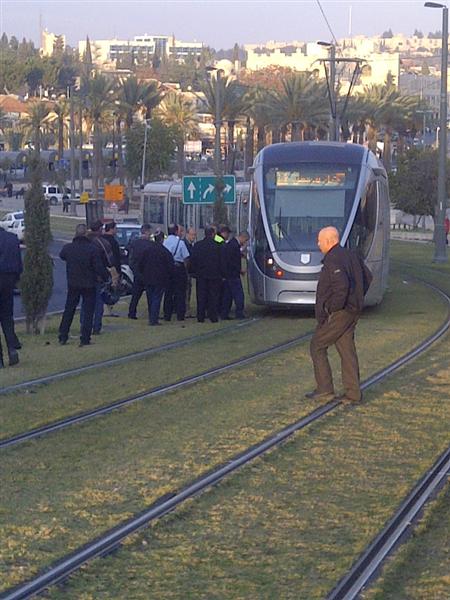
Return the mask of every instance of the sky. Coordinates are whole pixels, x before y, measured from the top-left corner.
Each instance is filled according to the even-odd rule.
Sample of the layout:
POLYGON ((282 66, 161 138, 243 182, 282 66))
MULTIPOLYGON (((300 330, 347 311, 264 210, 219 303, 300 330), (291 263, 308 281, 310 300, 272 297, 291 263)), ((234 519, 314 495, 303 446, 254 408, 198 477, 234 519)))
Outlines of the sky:
MULTIPOLYGON (((88 35, 92 39, 106 39, 114 37, 127 40, 144 33, 167 35, 174 34, 177 39, 186 41, 197 40, 215 48, 230 48, 236 43, 261 43, 268 40, 287 41, 299 40, 304 41, 331 40, 331 33, 321 12, 318 0, 196 0, 5 0, 0 0, 0 31, 20 38, 33 39, 37 45, 39 41, 39 22, 50 31, 58 34, 64 33, 69 44, 74 46, 88 35)), ((390 28, 395 32, 412 34, 416 27, 426 34, 441 28, 442 11, 423 8, 424 1, 406 0, 321 0, 322 6, 336 39, 349 34, 349 15, 351 6, 352 34, 374 35, 390 28)))

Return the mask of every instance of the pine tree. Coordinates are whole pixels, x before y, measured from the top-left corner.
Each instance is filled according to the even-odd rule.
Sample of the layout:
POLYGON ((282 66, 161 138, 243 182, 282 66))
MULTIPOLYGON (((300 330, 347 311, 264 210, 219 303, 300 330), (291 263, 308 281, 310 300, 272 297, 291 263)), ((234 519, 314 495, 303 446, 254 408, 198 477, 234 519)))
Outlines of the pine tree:
POLYGON ((27 248, 24 259, 24 272, 21 279, 21 295, 26 315, 26 324, 28 333, 38 334, 43 332, 47 307, 52 292, 53 282, 53 269, 52 260, 48 251, 48 247, 51 240, 50 224, 48 203, 43 195, 41 165, 38 157, 34 154, 31 160, 31 187, 25 195, 25 240, 27 248))

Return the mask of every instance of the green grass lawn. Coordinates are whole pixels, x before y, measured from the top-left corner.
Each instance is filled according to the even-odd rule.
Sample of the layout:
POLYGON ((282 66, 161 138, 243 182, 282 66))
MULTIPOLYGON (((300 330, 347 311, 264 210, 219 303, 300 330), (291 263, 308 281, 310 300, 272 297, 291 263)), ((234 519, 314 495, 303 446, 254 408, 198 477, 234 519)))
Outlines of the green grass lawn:
POLYGON ((70 239, 74 236, 75 232, 76 225, 80 223, 86 223, 86 218, 73 217, 50 215, 50 224, 54 237, 58 237, 58 234, 62 234, 64 238, 70 239))
MULTIPOLYGON (((314 404, 304 401, 303 395, 313 384, 307 343, 299 347, 184 390, 132 406, 125 410, 25 445, 3 452, 1 465, 4 497, 2 543, 0 550, 3 588, 19 581, 106 528, 119 522, 160 496, 311 410, 314 404)), ((446 311, 441 300, 421 285, 405 283, 401 278, 394 278, 383 305, 364 314, 358 329, 358 342, 363 376, 367 376, 410 348, 433 330, 443 318, 446 311)), ((109 380, 105 370, 82 387, 81 379, 67 396, 60 394, 70 412, 84 393, 95 404, 99 397, 113 399, 137 381, 141 384, 152 371, 163 367, 150 362, 141 364, 140 370, 124 374, 124 389, 115 373, 109 380)), ((280 329, 283 316, 276 316, 276 328, 263 321, 267 337, 274 341, 274 331, 280 329)), ((48 403, 51 397, 33 395, 27 399, 30 407, 48 403)), ((203 367, 208 355, 219 350, 210 348, 196 356, 196 365, 203 367)), ((239 343, 239 334, 234 333, 221 341, 226 349, 239 343)), ((315 454, 306 446, 306 452, 296 456, 295 465, 301 465, 315 454)), ((388 415, 391 425, 396 422, 396 407, 388 396, 386 403, 393 411, 388 415)), ((172 583, 180 592, 180 597, 189 597, 189 581, 182 590, 172 578, 172 583)), ((317 432, 309 429, 300 438, 312 442, 317 432)), ((178 368, 185 360, 180 353, 170 363, 178 368)), ((338 436, 344 447, 348 444, 343 429, 338 436)), ((183 564, 194 574, 187 552, 183 564)), ((334 442, 332 438, 323 452, 331 454, 334 442)), ((292 321, 288 324, 292 336, 294 327, 301 327, 292 321)), ((18 418, 12 401, 8 409, 18 418)), ((170 543, 177 549, 178 540, 176 536, 170 543)), ((243 477, 240 487, 245 488, 247 479, 243 477)), ((25 403, 20 411, 28 411, 25 403)), ((364 447, 364 438, 357 437, 364 447)), ((187 531, 190 522, 183 522, 187 531)), ((111 597, 124 597, 113 593, 111 597)))
MULTIPOLYGON (((448 442, 449 399, 442 389, 442 380, 448 381, 450 346, 447 340, 386 384, 368 392, 366 403, 356 409, 343 409, 295 437, 292 441, 253 464, 132 539, 115 555, 96 561, 70 580, 64 589, 53 589, 50 598, 73 599, 122 598, 145 599, 149 597, 170 599, 203 598, 228 599, 271 598, 321 600, 375 535, 410 488, 448 442), (423 382, 432 378, 435 382, 424 395, 423 382)), ((404 595, 397 594, 398 586, 390 596, 384 586, 376 599, 448 598, 448 547, 443 546, 438 558, 428 546, 429 562, 440 561, 440 569, 431 571, 441 576, 435 582, 425 573, 427 593, 414 595, 414 586, 409 584, 404 595)))
POLYGON ((450 558, 450 490, 448 486, 440 495, 439 498, 428 507, 424 518, 412 537, 407 544, 403 545, 395 556, 388 564, 379 582, 363 596, 365 600, 447 600, 450 596, 450 558))
MULTIPOLYGON (((119 552, 95 562, 70 579, 66 586, 50 591, 50 598, 78 599, 117 598, 203 598, 322 599, 382 526, 405 495, 449 442, 450 402, 448 392, 450 384, 450 340, 446 337, 428 352, 384 383, 367 392, 365 403, 356 408, 341 409, 299 434, 287 444, 244 469, 201 497, 191 501, 144 532, 133 537, 119 552)), ((391 563, 382 581, 363 597, 372 600, 445 600, 450 597, 449 561, 449 494, 447 490, 428 513, 421 529, 391 563)), ((404 310, 415 319, 415 329, 421 329, 423 306, 415 288, 403 292, 404 310), (409 310, 411 298, 416 310, 409 310)), ((371 352, 359 338, 363 367, 375 367, 381 355, 376 327, 364 331, 366 336, 372 331, 371 352)), ((274 389, 265 378, 264 393, 272 393, 272 403, 280 404, 281 386, 274 389)), ((394 343, 386 331, 384 361, 389 362, 394 343)), ((444 315, 439 309, 428 304, 431 320, 439 320, 444 315)), ((96 513, 94 505, 103 502, 100 496, 91 500, 90 512, 94 522, 96 513)), ((282 373, 283 381, 294 368, 291 363, 282 373)), ((396 330, 397 339, 407 333, 407 329, 396 330)), ((254 378, 252 390, 259 386, 259 378, 254 378)), ((416 274, 427 278, 428 268, 416 274)), ((396 321, 391 318, 387 324, 390 330, 396 321)), ((440 283, 450 291, 450 281, 440 283)))

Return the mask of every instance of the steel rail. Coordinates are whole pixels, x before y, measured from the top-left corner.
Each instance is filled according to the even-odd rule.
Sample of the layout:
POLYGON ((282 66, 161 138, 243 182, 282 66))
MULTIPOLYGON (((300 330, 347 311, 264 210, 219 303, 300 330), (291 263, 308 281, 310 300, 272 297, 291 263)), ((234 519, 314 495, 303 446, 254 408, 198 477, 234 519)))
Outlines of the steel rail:
MULTIPOLYGON (((188 499, 204 491, 244 465, 284 442, 295 433, 318 420, 342 404, 340 400, 334 400, 317 408, 309 414, 235 456, 225 463, 206 473, 180 490, 164 496, 153 503, 145 510, 84 545, 33 578, 6 591, 0 595, 0 600, 24 600, 30 598, 66 578, 88 561, 106 554, 120 545, 125 538, 171 511, 188 499)), ((426 284, 444 298, 448 306, 447 319, 429 336, 413 349, 365 381, 361 387, 365 389, 379 381, 422 353, 445 334, 450 326, 450 297, 441 289, 431 284, 426 284)))
POLYGON ((247 356, 184 378, 174 383, 158 386, 141 393, 133 395, 99 407, 73 415, 10 437, 0 440, 0 450, 58 431, 73 425, 82 423, 97 417, 105 415, 134 403, 175 391, 186 386, 194 384, 224 373, 232 369, 244 366, 278 352, 289 349, 312 336, 312 332, 308 332, 292 339, 275 345, 247 356))
POLYGON ((30 380, 9 385, 0 389, 0 395, 4 395, 13 392, 26 388, 49 383, 69 377, 81 374, 88 371, 101 368, 119 365, 133 360, 143 358, 160 352, 182 347, 191 343, 207 339, 219 333, 227 332, 250 325, 261 320, 261 318, 253 318, 225 327, 194 336, 171 342, 162 345, 131 353, 121 356, 62 371, 56 373, 35 378, 30 380))
POLYGON ((446 479, 450 473, 450 445, 426 473, 402 502, 392 517, 381 531, 363 552, 348 572, 338 583, 327 596, 325 600, 353 600, 357 598, 365 586, 374 579, 383 563, 395 548, 401 539, 414 524, 426 504, 445 483, 446 479))

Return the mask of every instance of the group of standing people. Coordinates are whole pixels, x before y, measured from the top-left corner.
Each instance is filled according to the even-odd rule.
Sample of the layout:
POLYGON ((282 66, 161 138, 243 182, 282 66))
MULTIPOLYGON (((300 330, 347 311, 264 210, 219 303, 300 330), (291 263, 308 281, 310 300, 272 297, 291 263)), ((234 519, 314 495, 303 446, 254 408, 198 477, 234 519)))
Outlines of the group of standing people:
MULTIPOLYGON (((150 224, 143 224, 139 238, 132 240, 128 248, 128 260, 134 276, 133 288, 128 314, 129 319, 137 319, 137 306, 144 292, 147 298, 149 326, 160 326, 160 308, 163 299, 163 319, 169 322, 174 314, 179 322, 191 315, 191 299, 194 279, 196 284, 198 322, 204 322, 206 317, 215 323, 220 318, 227 320, 234 300, 236 319, 244 319, 244 294, 241 279, 241 263, 243 251, 248 240, 248 232, 243 232, 230 240, 231 230, 226 226, 205 228, 205 239, 197 241, 197 232, 190 227, 184 236, 183 228, 176 224, 169 225, 167 238, 159 228, 153 234, 150 224)), ((98 220, 88 229, 83 223, 77 226, 73 241, 62 248, 59 256, 66 264, 68 290, 64 312, 60 323, 58 340, 63 346, 67 343, 76 308, 81 299, 80 323, 81 327, 80 346, 91 344, 91 336, 101 334, 104 305, 112 305, 107 296, 113 294, 119 283, 121 268, 121 253, 116 237, 116 225, 114 221, 104 224, 98 220)))
POLYGON ((161 230, 156 230, 151 242, 151 226, 144 224, 141 229, 141 237, 130 244, 129 251, 129 263, 134 275, 134 283, 128 316, 131 320, 137 318, 136 312, 138 303, 145 290, 147 296, 149 320, 151 326, 159 325, 159 315, 161 302, 164 295, 163 308, 164 321, 170 321, 175 313, 177 321, 184 321, 187 316, 191 316, 191 299, 194 279, 196 283, 197 309, 197 320, 204 323, 206 316, 213 322, 217 322, 219 318, 228 319, 234 299, 237 319, 244 318, 244 296, 241 279, 241 264, 242 252, 248 240, 248 232, 241 232, 238 237, 230 239, 231 230, 225 226, 220 227, 208 226, 204 230, 205 238, 197 242, 197 232, 192 228, 188 229, 186 235, 178 224, 169 225, 167 239, 161 230))

